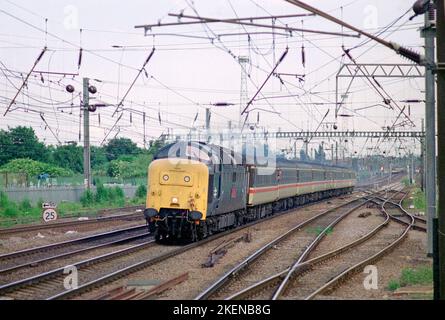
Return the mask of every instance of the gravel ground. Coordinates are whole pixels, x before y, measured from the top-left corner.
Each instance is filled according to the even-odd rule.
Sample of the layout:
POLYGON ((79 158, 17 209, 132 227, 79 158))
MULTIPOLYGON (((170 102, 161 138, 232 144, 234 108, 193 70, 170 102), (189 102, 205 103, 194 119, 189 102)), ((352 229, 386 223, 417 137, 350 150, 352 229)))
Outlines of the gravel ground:
POLYGON ((392 252, 381 259, 375 264, 378 271, 378 290, 366 290, 363 285, 365 274, 358 274, 339 287, 329 296, 338 299, 408 299, 417 297, 404 296, 398 297, 392 294, 387 288, 389 282, 399 278, 403 269, 408 268, 417 268, 427 266, 432 266, 432 260, 426 257, 427 239, 425 233, 412 230, 409 234, 407 239, 398 247, 392 252))
MULTIPOLYGON (((350 267, 373 255, 394 241, 402 232, 404 228, 399 224, 392 222, 381 230, 369 240, 323 263, 314 266, 308 271, 292 280, 282 298, 287 299, 303 299, 324 284, 341 272, 350 267)), ((320 252, 313 252, 314 256, 320 255, 320 252)), ((354 296, 361 296, 358 291, 354 296)))
MULTIPOLYGON (((94 264, 82 267, 78 270, 79 282, 79 286, 110 273, 121 269, 149 258, 153 258, 176 248, 178 248, 173 246, 161 246, 156 244, 152 244, 129 254, 124 255, 94 264)), ((65 291, 63 286, 66 275, 61 274, 53 278, 42 281, 35 285, 25 287, 11 293, 5 294, 5 298, 22 299, 45 299, 59 293, 65 291)))
MULTIPOLYGON (((44 272, 74 264, 78 262, 115 251, 130 247, 131 246, 148 241, 148 237, 134 241, 131 241, 121 244, 110 245, 108 246, 77 254, 68 256, 64 258, 55 259, 25 267, 11 272, 0 274, 0 285, 2 285, 33 276, 44 272)), ((44 255, 49 253, 42 253, 38 255, 44 255)), ((2 264, 2 268, 7 266, 2 264)), ((64 248, 65 250, 69 249, 64 248)))
POLYGON ((125 221, 117 221, 102 222, 81 226, 70 226, 61 228, 23 232, 9 235, 4 235, 0 240, 0 254, 3 254, 29 248, 36 247, 59 242, 71 240, 95 234, 144 224, 144 220, 125 221))
MULTIPOLYGON (((337 218, 346 212, 351 209, 347 207, 332 213, 320 218, 294 233, 271 249, 266 252, 244 271, 226 285, 220 290, 212 296, 212 299, 224 299, 261 280, 265 279, 282 271, 290 266, 300 257, 303 252, 314 240, 318 235, 319 231, 326 227, 337 218)), ((352 219, 356 214, 353 212, 341 221, 352 219)), ((268 298, 269 292, 264 292, 264 298, 268 298)), ((334 233, 336 232, 338 224, 334 229, 334 233)), ((331 233, 326 236, 330 237, 331 233)), ((332 241, 326 241, 331 243, 332 241)))
POLYGON ((383 222, 384 220, 379 209, 374 206, 365 207, 365 206, 353 213, 336 225, 332 232, 327 234, 324 239, 311 254, 308 260, 317 256, 319 256, 328 252, 334 250, 360 238, 368 233, 383 222), (370 215, 362 218, 358 216, 361 214, 368 213, 369 211, 370 215))
POLYGON ((354 198, 356 196, 347 196, 342 199, 335 199, 296 210, 291 213, 258 224, 245 229, 236 231, 222 238, 207 243, 164 261, 160 264, 155 265, 130 275, 124 279, 117 280, 101 288, 79 296, 78 299, 91 299, 103 292, 119 286, 125 285, 129 281, 153 280, 162 281, 168 280, 186 272, 190 273, 188 280, 163 293, 159 298, 164 299, 192 299, 219 277, 232 268, 238 263, 265 244, 289 229, 289 227, 297 224, 327 209, 338 205, 354 198), (202 268, 201 266, 207 259, 209 252, 213 249, 225 239, 230 239, 244 235, 248 231, 251 235, 251 242, 239 242, 229 249, 226 255, 220 259, 218 263, 212 268, 202 268))
MULTIPOLYGON (((369 232, 384 221, 380 215, 380 211, 373 206, 366 205, 353 212, 335 226, 331 232, 327 233, 325 237, 317 247, 314 252, 310 254, 309 258, 321 255, 356 240, 369 232), (370 215, 365 218, 358 217, 359 215, 364 213, 370 213, 370 215)), ((279 283, 277 282, 258 292, 256 292, 252 299, 269 299, 272 295, 279 283)), ((237 291, 241 290, 249 285, 254 283, 261 279, 265 279, 267 276, 257 277, 250 280, 250 275, 245 278, 240 279, 233 285, 239 287, 237 291)), ((284 267, 279 263, 280 268, 275 268, 273 273, 267 274, 270 276, 279 272, 290 266, 295 261, 293 260, 284 267)), ((263 263, 267 263, 266 259, 263 263)), ((279 264, 271 264, 275 266, 279 264)))

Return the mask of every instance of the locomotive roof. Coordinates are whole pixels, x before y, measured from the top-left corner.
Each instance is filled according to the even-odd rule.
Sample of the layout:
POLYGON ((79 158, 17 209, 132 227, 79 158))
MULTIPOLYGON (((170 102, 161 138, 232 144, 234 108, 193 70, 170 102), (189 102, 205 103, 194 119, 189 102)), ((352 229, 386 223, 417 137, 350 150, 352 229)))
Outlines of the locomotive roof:
POLYGON ((228 149, 217 145, 196 141, 177 141, 169 144, 160 149, 153 159, 158 159, 174 157, 185 158, 202 162, 209 164, 219 164, 223 158, 227 164, 237 164, 237 155, 232 152, 228 149))
MULTIPOLYGON (((169 144, 160 149, 154 156, 154 160, 173 157, 176 158, 183 158, 200 161, 209 165, 223 163, 223 164, 240 165, 247 163, 252 165, 261 166, 261 164, 250 162, 245 155, 245 149, 242 154, 235 152, 227 148, 217 145, 204 142, 194 141, 178 141, 169 144)), ((278 167, 287 168, 285 167, 300 168, 308 168, 312 169, 316 168, 323 169, 329 168, 343 171, 351 169, 339 166, 325 165, 293 159, 291 160, 280 157, 276 157, 275 160, 278 167)))

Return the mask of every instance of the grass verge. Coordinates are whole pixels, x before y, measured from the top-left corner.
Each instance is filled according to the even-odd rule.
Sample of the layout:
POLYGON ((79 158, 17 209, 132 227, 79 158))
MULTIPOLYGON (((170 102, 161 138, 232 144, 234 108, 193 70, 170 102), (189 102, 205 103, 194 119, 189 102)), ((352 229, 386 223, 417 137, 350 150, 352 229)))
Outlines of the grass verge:
MULTIPOLYGON (((62 202, 58 204, 57 210, 59 217, 86 216, 96 216, 99 210, 113 208, 117 208, 134 205, 143 205, 145 201, 145 195, 144 191, 146 192, 145 186, 138 189, 134 198, 126 199, 122 189, 118 187, 108 188, 99 185, 96 192, 87 191, 82 195, 81 202, 62 202)), ((36 222, 42 219, 42 201, 38 201, 34 206, 29 199, 25 199, 18 203, 10 200, 5 192, 0 191, 0 227, 9 227, 18 224, 24 224, 36 222)))
POLYGON ((398 289, 398 288, 415 285, 432 285, 433 281, 433 272, 431 266, 427 266, 421 267, 415 269, 407 268, 403 269, 399 278, 390 280, 386 288, 390 291, 394 291, 398 289))

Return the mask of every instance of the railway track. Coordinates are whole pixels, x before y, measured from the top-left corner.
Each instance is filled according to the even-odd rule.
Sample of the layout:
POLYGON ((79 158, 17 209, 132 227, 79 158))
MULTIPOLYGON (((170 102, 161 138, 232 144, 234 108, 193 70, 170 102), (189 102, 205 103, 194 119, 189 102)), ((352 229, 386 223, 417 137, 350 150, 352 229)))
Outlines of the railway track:
MULTIPOLYGON (((414 219, 409 215, 411 223, 407 225, 398 226, 390 224, 385 228, 376 233, 374 237, 356 247, 354 251, 347 251, 340 260, 338 255, 333 261, 337 263, 334 274, 328 272, 329 280, 323 283, 314 282, 311 290, 307 290, 306 286, 306 292, 300 291, 300 296, 307 300, 314 299, 319 295, 327 293, 356 273, 362 271, 366 265, 370 265, 391 251, 405 240, 410 230, 414 224, 414 219), (338 265, 340 261, 348 261, 348 266, 345 270, 344 263, 340 268, 338 265), (398 230, 398 233, 393 231, 398 230)), ((314 275, 311 269, 312 279, 320 279, 324 271, 322 266, 318 269, 319 273, 314 275)), ((385 208, 387 201, 384 201, 381 205, 381 209, 388 219, 390 215, 385 208)), ((332 271, 332 259, 330 268, 332 271)), ((304 286, 303 284, 300 288, 304 286)))
POLYGON ((0 285, 16 277, 15 273, 24 269, 37 266, 58 259, 66 258, 111 246, 123 244, 144 239, 149 236, 146 225, 138 225, 140 226, 129 227, 97 234, 67 241, 41 246, 22 250, 0 255, 0 260, 1 264, 0 271, 0 285))
MULTIPOLYGON (((150 254, 155 255, 157 251, 152 249, 155 245, 155 241, 152 239, 140 244, 131 246, 127 248, 118 250, 71 264, 70 267, 76 269, 78 273, 80 283, 85 283, 116 271, 129 263, 146 259, 146 256, 150 254)), ((21 300, 30 299, 48 299, 66 291, 71 287, 64 287, 64 280, 67 276, 66 267, 62 267, 0 286, 0 296, 5 299, 17 299, 21 300)))
POLYGON ((187 251, 209 242, 225 236, 235 231, 238 231, 251 226, 314 204, 309 202, 309 204, 288 210, 245 225, 235 229, 220 233, 195 243, 180 247, 157 246, 154 241, 150 240, 144 243, 89 259, 72 264, 77 268, 79 276, 79 286, 67 290, 63 285, 63 281, 66 276, 62 267, 24 279, 0 286, 0 296, 7 299, 64 299, 79 295, 84 292, 101 286, 107 283, 157 263, 159 263, 169 258, 187 251))
MULTIPOLYGON (((144 218, 142 212, 137 212, 135 213, 128 213, 109 216, 103 217, 92 218, 87 220, 76 220, 57 222, 50 222, 43 224, 25 225, 6 228, 0 228, 0 236, 41 230, 56 229, 69 227, 76 226, 84 226, 93 224, 97 224, 106 222, 123 220, 126 221, 142 220, 144 218)), ((141 209, 141 206, 131 207, 131 210, 141 209)), ((125 209, 128 210, 128 208, 125 209)))
POLYGON ((392 220, 385 207, 390 199, 381 200, 375 197, 372 201, 380 203, 381 210, 385 220, 362 237, 336 249, 306 261, 296 260, 293 265, 269 277, 255 283, 225 298, 228 299, 312 299, 330 289, 358 271, 362 271, 363 267, 375 261, 390 251, 403 241, 414 223, 403 227, 398 224, 390 224, 392 220))
MULTIPOLYGON (((422 218, 410 213, 403 208, 402 204, 405 199, 409 194, 409 191, 405 191, 405 189, 400 190, 394 190, 394 193, 390 200, 387 201, 388 208, 386 209, 392 219, 397 222, 407 226, 413 221, 412 229, 424 232, 427 232, 426 225, 426 220, 422 218)), ((384 198, 380 198, 381 201, 384 198)))
POLYGON ((219 299, 230 296, 240 289, 239 287, 251 283, 251 278, 264 277, 264 274, 272 274, 291 265, 294 260, 300 264, 320 242, 326 234, 330 232, 335 225, 356 210, 366 204, 369 200, 363 197, 325 211, 295 226, 284 234, 276 238, 265 245, 229 271, 197 296, 196 300, 209 299, 219 299), (273 260, 273 264, 269 263, 273 260))

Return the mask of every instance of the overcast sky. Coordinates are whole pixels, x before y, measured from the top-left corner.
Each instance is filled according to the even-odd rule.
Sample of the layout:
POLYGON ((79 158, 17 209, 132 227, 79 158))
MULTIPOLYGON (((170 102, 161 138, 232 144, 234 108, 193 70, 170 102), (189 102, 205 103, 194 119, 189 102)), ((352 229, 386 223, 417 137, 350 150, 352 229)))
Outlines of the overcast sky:
MULTIPOLYGON (((287 47, 289 52, 276 72, 305 75, 303 82, 293 76, 282 76, 284 86, 276 76, 269 80, 250 108, 249 121, 256 122, 259 113, 259 126, 274 132, 279 129, 292 131, 315 130, 328 110, 328 116, 318 130, 332 130, 334 121, 340 130, 379 130, 394 123, 399 112, 380 105, 366 109, 362 108, 382 103, 382 99, 365 79, 354 79, 340 113, 353 116, 334 119, 336 74, 343 63, 351 63, 342 54, 342 44, 347 48, 362 45, 350 52, 358 63, 410 63, 387 48, 361 38, 337 36, 276 30, 273 36, 270 29, 217 23, 153 28, 144 36, 144 29, 135 29, 134 25, 178 22, 169 12, 215 18, 232 18, 307 13, 283 0, 202 0, 134 1, 0 0, 0 111, 2 115, 44 46, 49 48, 36 67, 37 71, 79 74, 75 76, 32 73, 29 82, 6 117, 1 116, 0 128, 5 129, 9 126, 28 125, 34 128, 41 139, 51 144, 69 141, 79 141, 79 102, 83 77, 100 80, 90 82, 99 89, 94 101, 111 104, 91 115, 92 143, 98 146, 105 137, 122 136, 130 137, 142 145, 144 140, 142 112, 146 112, 146 139, 153 139, 169 129, 179 133, 204 126, 205 108, 216 102, 234 103, 229 107, 212 107, 211 126, 216 129, 227 128, 229 120, 236 124, 239 120, 241 67, 237 61, 239 56, 248 56, 248 100, 252 97, 287 47), (141 76, 124 101, 125 110, 117 126, 109 133, 120 113, 112 117, 116 105, 123 97, 154 46, 155 52, 141 76), (72 95, 64 90, 68 83, 76 88, 72 95), (78 66, 80 46, 83 50, 80 70, 78 66), (302 63, 302 44, 305 48, 305 67, 302 63), (251 33, 249 42, 246 32, 251 33), (40 111, 47 124, 41 119, 40 111)), ((355 0, 328 1, 308 0, 308 3, 371 33, 379 32, 399 18, 382 36, 424 53, 418 29, 423 22, 423 16, 409 21, 411 1, 355 0)), ((378 79, 385 91, 396 101, 407 99, 423 99, 424 82, 422 78, 406 79, 378 79)), ((319 17, 276 19, 275 25, 341 33, 343 28, 319 17)), ((404 126, 397 130, 419 130, 424 113, 424 103, 405 107, 416 127, 404 126)), ((343 144, 349 152, 356 151, 362 155, 378 141, 357 141, 343 144)), ((350 79, 339 79, 339 100, 347 88, 350 79)), ((381 146, 394 152, 401 143, 392 141, 381 146)), ((256 21, 271 26, 272 19, 256 21)), ((397 102, 401 108, 407 103, 397 102)), ((354 32, 344 30, 349 36, 354 32)))

